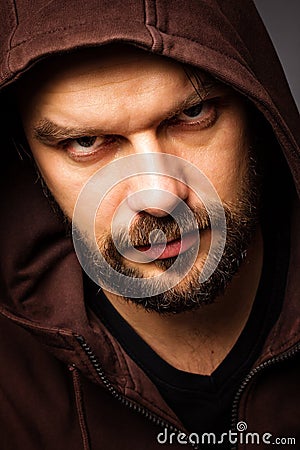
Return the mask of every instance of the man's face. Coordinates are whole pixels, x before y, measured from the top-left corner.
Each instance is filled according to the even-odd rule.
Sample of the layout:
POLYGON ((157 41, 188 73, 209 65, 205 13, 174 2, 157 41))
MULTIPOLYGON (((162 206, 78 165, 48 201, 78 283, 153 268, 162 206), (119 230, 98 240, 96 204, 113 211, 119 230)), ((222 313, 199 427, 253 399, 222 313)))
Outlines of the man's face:
POLYGON ((203 74, 201 83, 177 63, 136 50, 124 52, 87 52, 74 56, 62 57, 47 64, 24 85, 20 101, 24 129, 35 160, 45 182, 66 216, 71 219, 80 190, 97 170, 118 159, 130 155, 143 155, 145 166, 151 169, 151 174, 130 177, 110 190, 102 201, 95 225, 98 246, 110 264, 120 272, 133 277, 152 277, 168 269, 178 257, 184 259, 193 246, 195 235, 191 229, 179 239, 178 230, 168 211, 176 210, 179 199, 195 213, 201 237, 200 249, 191 272, 175 287, 165 294, 147 298, 144 293, 135 301, 150 309, 178 312, 212 300, 233 276, 248 245, 257 219, 251 217, 254 177, 250 162, 247 116, 243 103, 233 91, 221 84, 214 82, 203 74), (195 192, 187 184, 170 177, 161 176, 163 161, 156 156, 166 154, 182 158, 200 169, 212 183, 225 207, 228 228, 227 245, 220 267, 209 281, 199 286, 198 279, 209 249, 211 233, 205 209, 195 192), (125 215, 131 215, 130 234, 134 247, 142 253, 149 248, 149 233, 154 229, 162 229, 167 239, 165 251, 155 260, 148 263, 135 262, 117 253, 112 243, 111 225, 114 215, 122 203, 124 212, 124 225, 120 214, 118 218, 118 226, 125 225, 125 215), (168 191, 172 196, 165 196, 159 191, 168 191), (145 189, 147 194, 133 195, 145 189))

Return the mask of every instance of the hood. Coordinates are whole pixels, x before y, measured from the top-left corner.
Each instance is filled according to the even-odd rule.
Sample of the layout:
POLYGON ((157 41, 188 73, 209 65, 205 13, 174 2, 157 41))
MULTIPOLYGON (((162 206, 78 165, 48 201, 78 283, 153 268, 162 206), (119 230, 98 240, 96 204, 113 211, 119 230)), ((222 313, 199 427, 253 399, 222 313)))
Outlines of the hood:
MULTIPOLYGON (((214 76, 234 88, 252 102, 265 118, 275 138, 275 143, 268 153, 268 158, 273 159, 272 151, 280 152, 284 157, 296 190, 300 194, 300 172, 299 151, 300 135, 299 116, 277 56, 263 24, 252 1, 226 0, 94 0, 87 1, 73 0, 67 2, 39 0, 32 2, 25 0, 1 0, 0 61, 0 84, 4 105, 8 117, 13 104, 9 97, 9 88, 41 59, 54 54, 67 52, 83 47, 88 47, 120 42, 134 45, 138 47, 208 71, 214 76)), ((1 177, 2 190, 1 203, 0 271, 1 283, 0 288, 2 311, 24 323, 38 326, 42 329, 65 329, 83 335, 91 333, 93 322, 84 304, 81 270, 74 253, 71 239, 67 236, 62 222, 52 209, 44 195, 30 160, 19 157, 13 145, 15 125, 11 118, 2 130, 3 136, 11 129, 7 140, 2 139, 3 163, 1 177)), ((299 312, 299 285, 295 271, 300 262, 300 244, 295 238, 292 248, 291 267, 288 278, 286 310, 282 314, 287 320, 276 328, 281 331, 287 346, 296 339, 294 318, 299 312)), ((293 222, 293 231, 297 236, 297 218, 293 222)))

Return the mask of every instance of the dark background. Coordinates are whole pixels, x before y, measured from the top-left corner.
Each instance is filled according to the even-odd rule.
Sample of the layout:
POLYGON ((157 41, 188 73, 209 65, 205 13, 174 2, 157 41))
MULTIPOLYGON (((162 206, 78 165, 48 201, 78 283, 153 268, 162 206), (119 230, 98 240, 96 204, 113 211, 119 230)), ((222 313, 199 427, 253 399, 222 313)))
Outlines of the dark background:
POLYGON ((299 109, 300 109, 300 21, 300 0, 253 0, 267 28, 272 39, 286 74, 292 92, 299 109))

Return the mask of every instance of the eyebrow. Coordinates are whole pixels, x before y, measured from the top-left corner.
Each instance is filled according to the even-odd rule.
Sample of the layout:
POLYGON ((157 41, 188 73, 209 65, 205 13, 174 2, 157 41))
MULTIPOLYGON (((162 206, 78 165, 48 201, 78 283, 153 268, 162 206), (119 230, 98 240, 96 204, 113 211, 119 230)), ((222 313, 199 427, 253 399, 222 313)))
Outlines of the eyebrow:
MULTIPOLYGON (((57 124, 45 117, 36 124, 33 129, 33 135, 36 140, 45 145, 51 146, 64 141, 75 139, 86 136, 92 136, 111 135, 112 133, 93 127, 70 127, 57 124)), ((211 87, 219 86, 217 82, 212 86, 210 86, 210 91, 199 92, 199 90, 195 91, 181 102, 174 106, 176 107, 164 117, 163 121, 169 120, 170 118, 174 117, 183 111, 196 105, 205 100, 208 93, 211 93, 211 87)))
POLYGON ((47 145, 53 145, 59 142, 68 140, 77 139, 84 136, 97 136, 105 133, 98 129, 90 127, 68 127, 62 126, 53 122, 47 118, 42 118, 34 128, 33 131, 34 138, 41 143, 47 145))

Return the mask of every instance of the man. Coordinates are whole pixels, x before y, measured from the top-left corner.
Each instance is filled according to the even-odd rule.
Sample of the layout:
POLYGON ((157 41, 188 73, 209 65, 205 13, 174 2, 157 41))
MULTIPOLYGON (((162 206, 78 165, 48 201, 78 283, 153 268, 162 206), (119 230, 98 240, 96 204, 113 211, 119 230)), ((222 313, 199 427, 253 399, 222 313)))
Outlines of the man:
POLYGON ((5 30, 3 37, 2 98, 7 114, 3 129, 4 153, 1 250, 1 448, 116 449, 204 446, 248 448, 288 442, 299 447, 299 329, 298 234, 299 118, 271 44, 252 3, 191 1, 183 2, 94 2, 58 5, 41 1, 28 9, 24 1, 17 2, 14 10, 3 3, 5 30))

